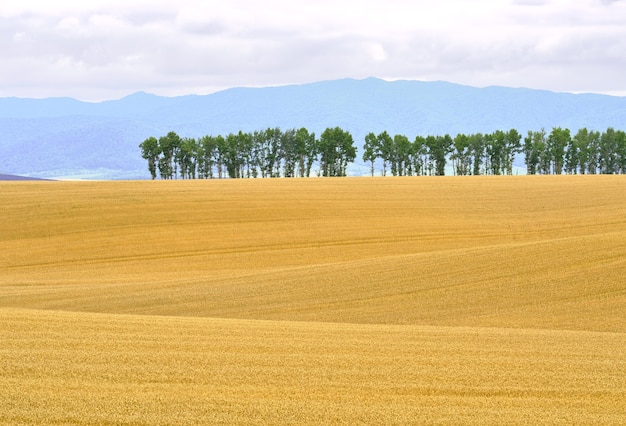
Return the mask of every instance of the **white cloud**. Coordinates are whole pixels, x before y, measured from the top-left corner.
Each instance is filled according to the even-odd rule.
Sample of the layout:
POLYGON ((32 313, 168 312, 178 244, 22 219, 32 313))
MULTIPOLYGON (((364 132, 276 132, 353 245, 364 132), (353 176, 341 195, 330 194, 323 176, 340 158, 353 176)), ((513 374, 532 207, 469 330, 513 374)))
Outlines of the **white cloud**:
POLYGON ((389 0, 321 0, 314 2, 230 0, 175 0, 149 1, 94 0, 87 2, 66 1, 24 1, 0 3, 0 49, 4 54, 0 77, 0 96, 68 96, 94 100, 115 98, 140 90, 167 95, 203 93, 234 86, 258 86, 308 82, 332 78, 376 76, 391 79, 447 80, 476 86, 498 85, 521 86, 562 91, 590 91, 626 94, 626 77, 621 74, 625 66, 626 28, 621 22, 626 13, 626 2, 601 0, 452 0, 444 2, 389 0))

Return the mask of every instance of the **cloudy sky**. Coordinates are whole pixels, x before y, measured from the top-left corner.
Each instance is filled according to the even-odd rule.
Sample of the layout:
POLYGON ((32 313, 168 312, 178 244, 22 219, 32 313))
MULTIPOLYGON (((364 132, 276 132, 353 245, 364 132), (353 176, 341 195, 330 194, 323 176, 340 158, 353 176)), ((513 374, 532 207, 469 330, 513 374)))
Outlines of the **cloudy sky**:
POLYGON ((592 92, 626 96, 626 0, 324 0, 306 1, 278 0, 27 0, 8 0, 0 2, 0 96, 36 97, 65 96, 94 101, 116 99, 141 90, 162 95, 205 94, 236 86, 260 86, 315 82, 321 80, 375 76, 385 79, 443 80, 480 87, 498 85, 572 92, 592 92))

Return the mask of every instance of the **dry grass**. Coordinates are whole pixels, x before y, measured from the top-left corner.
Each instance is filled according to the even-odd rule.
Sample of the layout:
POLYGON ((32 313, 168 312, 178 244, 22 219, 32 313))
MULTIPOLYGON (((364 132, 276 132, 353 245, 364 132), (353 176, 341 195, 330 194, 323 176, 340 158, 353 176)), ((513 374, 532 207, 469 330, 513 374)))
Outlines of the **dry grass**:
POLYGON ((624 423, 626 419, 626 312, 626 178, 621 176, 405 178, 147 182, 3 182, 0 214, 0 423, 397 423, 624 423))

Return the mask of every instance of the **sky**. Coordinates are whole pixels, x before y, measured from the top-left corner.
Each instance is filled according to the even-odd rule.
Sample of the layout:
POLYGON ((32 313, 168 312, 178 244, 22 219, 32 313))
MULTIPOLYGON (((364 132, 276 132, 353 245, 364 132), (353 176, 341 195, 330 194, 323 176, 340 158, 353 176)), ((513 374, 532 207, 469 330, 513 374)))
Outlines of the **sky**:
POLYGON ((116 99, 140 91, 166 96, 211 93, 233 87, 263 87, 347 78, 377 77, 387 80, 447 81, 478 87, 497 85, 576 93, 593 92, 626 97, 626 0, 320 0, 310 1, 276 0, 29 0, 5 0, 0 3, 0 97, 69 97, 89 101, 116 99))

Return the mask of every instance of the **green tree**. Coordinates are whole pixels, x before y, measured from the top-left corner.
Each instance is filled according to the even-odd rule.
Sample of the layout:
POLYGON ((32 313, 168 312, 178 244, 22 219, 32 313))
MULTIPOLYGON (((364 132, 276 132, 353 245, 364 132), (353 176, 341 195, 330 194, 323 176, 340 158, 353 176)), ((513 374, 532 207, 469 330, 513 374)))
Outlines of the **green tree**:
POLYGON ((200 153, 198 160, 198 172, 200 177, 206 179, 213 179, 213 169, 215 165, 217 154, 217 141, 215 137, 206 135, 199 139, 200 153))
POLYGON ((240 170, 239 171, 239 176, 243 178, 243 177, 250 178, 252 174, 254 150, 253 147, 253 139, 252 134, 240 130, 237 135, 237 149, 240 158, 238 162, 240 170))
POLYGON ((371 176, 374 176, 375 167, 375 163, 376 159, 380 157, 380 149, 377 136, 373 132, 369 132, 365 137, 364 149, 363 156, 363 161, 370 163, 371 169, 371 176))
POLYGON ((626 132, 619 130, 615 132, 616 146, 616 172, 622 174, 626 174, 626 132))
POLYGON ((600 158, 599 160, 600 153, 600 149, 601 133, 598 131, 589 131, 587 139, 587 170, 588 174, 597 174, 599 171, 600 158))
POLYGON ((537 172, 538 161, 538 156, 535 150, 534 139, 536 132, 528 131, 527 135, 524 139, 524 145, 523 150, 525 163, 528 176, 529 175, 535 175, 537 172))
POLYGON ((218 135, 215 139, 216 147, 216 152, 215 161, 219 179, 222 179, 225 175, 224 167, 228 157, 228 145, 226 139, 222 135, 218 135))
POLYGON ((299 158, 298 159, 296 133, 295 129, 288 129, 282 133, 281 142, 281 152, 284 160, 283 175, 285 177, 296 177, 296 169, 299 158))
POLYGON ((195 179, 198 153, 198 144, 194 138, 182 138, 180 144, 179 148, 176 154, 176 161, 179 166, 182 179, 190 178, 195 179))
POLYGON ((498 175, 502 174, 504 159, 506 156, 506 135, 502 130, 498 130, 491 134, 485 135, 485 145, 489 172, 493 175, 498 175))
POLYGON ((569 129, 564 129, 557 127, 553 128, 547 140, 547 148, 549 151, 552 162, 553 170, 555 174, 561 174, 563 170, 565 155, 565 150, 571 138, 569 129))
POLYGON ((469 136, 469 147, 470 155, 472 159, 472 175, 481 175, 481 167, 484 163, 485 153, 485 139, 482 133, 477 133, 469 136))
POLYGON ((545 175, 551 173, 552 157, 548 144, 547 138, 536 139, 536 150, 539 156, 538 172, 545 175))
POLYGON ((301 128, 298 132, 299 137, 303 138, 305 142, 304 146, 305 148, 305 165, 304 176, 309 177, 311 172, 312 167, 318 157, 319 153, 319 143, 314 132, 309 133, 307 129, 301 128))
POLYGON ((263 147, 264 161, 262 173, 264 177, 278 177, 280 173, 281 163, 281 141, 282 131, 277 127, 275 128, 268 128, 265 132, 264 144, 263 147))
POLYGON ((264 164, 265 158, 265 146, 266 140, 265 135, 265 131, 256 130, 252 133, 251 137, 252 149, 251 161, 252 171, 252 175, 255 179, 261 172, 261 177, 265 177, 265 168, 264 164))
POLYGON ((407 175, 411 165, 410 159, 411 151, 411 143, 408 138, 404 135, 395 135, 393 139, 394 156, 395 160, 394 162, 396 167, 396 174, 400 176, 407 175))
POLYGON ((565 164, 564 162, 565 173, 570 174, 576 174, 578 170, 579 149, 576 140, 576 135, 570 139, 566 148, 565 157, 565 164))
POLYGON ((545 129, 541 129, 540 131, 529 131, 527 136, 524 141, 524 146, 523 150, 525 157, 525 162, 527 169, 527 174, 533 175, 536 174, 545 174, 550 172, 550 156, 547 152, 546 147, 547 145, 545 129))
POLYGON ((512 175, 513 165, 516 155, 521 152, 521 136, 516 129, 510 129, 505 135, 505 151, 503 157, 503 172, 509 175, 512 175))
POLYGON ((600 138, 599 162, 600 172, 604 174, 611 174, 615 173, 617 166, 617 155, 618 143, 616 137, 616 133, 614 129, 610 127, 604 132, 602 134, 600 138))
POLYGON ((181 140, 179 136, 171 130, 168 134, 159 138, 159 148, 162 154, 158 164, 160 176, 164 179, 171 179, 177 176, 177 165, 175 161, 176 155, 180 146, 181 140))
POLYGON ((345 131, 338 127, 333 128, 327 128, 322 134, 319 143, 321 167, 323 176, 346 176, 346 171, 348 163, 353 162, 356 157, 356 148, 352 136, 349 132, 345 131))
POLYGON ((159 141, 154 137, 150 137, 145 140, 139 145, 142 154, 142 158, 146 159, 148 162, 148 168, 151 175, 152 180, 156 179, 157 173, 157 166, 159 158, 161 152, 159 146, 159 141))
POLYGON ((169 145, 171 152, 171 157, 173 172, 173 178, 177 180, 179 173, 179 165, 177 161, 182 142, 182 138, 175 132, 171 131, 166 136, 170 141, 169 145))
POLYGON ((380 157, 382 160, 382 176, 386 176, 387 168, 391 163, 393 159, 393 139, 386 130, 377 135, 380 157))
POLYGON ((453 141, 449 134, 443 136, 427 137, 426 141, 431 159, 431 163, 434 163, 434 174, 438 176, 445 176, 445 169, 447 161, 447 156, 451 151, 453 141))
POLYGON ((411 151, 413 167, 413 171, 415 175, 426 175, 426 165, 428 161, 428 147, 426 143, 426 138, 418 135, 413 142, 411 151))
POLYGON ((246 157, 247 157, 246 150, 246 146, 248 142, 248 134, 240 131, 237 134, 231 133, 225 138, 225 146, 223 150, 223 162, 229 177, 232 178, 241 178, 245 177, 246 157))
POLYGON ((589 132, 587 128, 580 128, 577 132, 572 139, 573 148, 576 154, 576 165, 580 174, 585 174, 588 172, 589 152, 589 132))
MULTIPOLYGON (((310 170, 308 166, 310 156, 315 157, 315 135, 310 133, 306 128, 302 127, 295 132, 295 152, 297 163, 297 167, 296 176, 302 177, 309 176, 310 170)), ((313 161, 315 161, 314 158, 311 162, 311 167, 313 161)))
POLYGON ((450 158, 452 162, 453 170, 454 175, 469 175, 471 166, 470 145, 470 138, 464 134, 457 134, 453 141, 453 152, 450 158))

